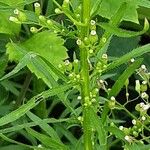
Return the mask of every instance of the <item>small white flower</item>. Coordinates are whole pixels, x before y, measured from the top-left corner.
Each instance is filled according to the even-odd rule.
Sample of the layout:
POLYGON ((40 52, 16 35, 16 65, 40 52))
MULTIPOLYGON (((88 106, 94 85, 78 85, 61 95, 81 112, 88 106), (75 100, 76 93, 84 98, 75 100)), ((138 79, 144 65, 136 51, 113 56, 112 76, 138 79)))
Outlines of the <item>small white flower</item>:
POLYGON ((75 59, 74 62, 77 63, 80 61, 77 59, 75 59))
POLYGON ((148 105, 144 105, 143 108, 144 111, 148 110, 150 108, 150 104, 146 104, 148 105))
POLYGON ((83 42, 79 39, 76 41, 77 45, 81 45, 82 43, 83 42))
POLYGON ((103 54, 102 57, 103 59, 107 59, 108 57, 108 55, 107 54, 103 54))
POLYGON ((114 96, 113 97, 112 95, 111 100, 116 100, 114 96))
POLYGON ((146 66, 145 65, 141 65, 141 69, 146 70, 146 66))
POLYGON ((143 81, 142 84, 146 85, 147 83, 147 81, 143 81))
POLYGON ((80 96, 78 96, 77 99, 80 100, 83 98, 80 96))
POLYGON ((143 115, 141 119, 144 121, 146 120, 146 117, 144 116, 143 115))
POLYGON ((10 16, 9 19, 10 21, 15 22, 19 22, 19 21, 16 17, 10 16))
POLYGON ((144 105, 145 105, 142 101, 140 104, 141 109, 144 105))
POLYGON ((131 62, 132 63, 136 60, 133 58, 130 60, 131 62))
POLYGON ((129 142, 130 144, 133 140, 133 137, 129 136, 126 135, 125 138, 125 140, 129 142))
POLYGON ((89 33, 93 36, 96 35, 96 31, 95 30, 91 30, 91 33, 89 33))
POLYGON ((93 20, 91 20, 90 23, 92 26, 96 24, 97 23, 93 20))
POLYGON ((40 3, 36 2, 35 4, 34 2, 34 7, 40 7, 40 3))
POLYGON ((134 125, 136 125, 136 120, 134 118, 132 121, 133 126, 134 125))
POLYGON ((147 99, 147 95, 148 96, 146 92, 142 92, 144 93, 141 93, 141 98, 145 99, 146 97, 147 99))
POLYGON ((119 129, 122 130, 125 128, 123 126, 119 126, 119 129))
POLYGON ((19 10, 17 9, 15 9, 14 12, 14 14, 18 15, 19 14, 19 10))
POLYGON ((38 148, 42 148, 42 145, 40 144, 39 143, 38 148))
POLYGON ((65 62, 65 66, 68 66, 70 64, 69 60, 66 60, 65 62))

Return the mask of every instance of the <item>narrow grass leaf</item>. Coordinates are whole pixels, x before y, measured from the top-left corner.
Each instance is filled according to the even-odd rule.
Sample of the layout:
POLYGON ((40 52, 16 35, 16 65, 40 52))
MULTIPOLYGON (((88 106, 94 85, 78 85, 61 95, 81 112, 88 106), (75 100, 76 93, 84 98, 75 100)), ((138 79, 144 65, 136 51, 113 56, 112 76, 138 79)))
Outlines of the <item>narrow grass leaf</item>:
POLYGON ((8 133, 18 131, 23 129, 26 128, 37 126, 42 123, 56 123, 65 122, 69 122, 71 119, 70 118, 62 119, 48 118, 46 119, 44 119, 40 121, 32 122, 24 123, 19 125, 15 125, 15 126, 3 129, 0 130, 0 133, 8 133))
POLYGON ((150 44, 146 44, 148 45, 145 45, 135 49, 121 57, 115 61, 114 61, 108 65, 107 69, 103 71, 106 72, 115 68, 129 61, 130 59, 139 57, 140 56, 146 53, 150 52, 150 44))
POLYGON ((26 129, 28 132, 30 134, 40 141, 41 143, 47 147, 51 148, 55 150, 67 150, 67 146, 66 146, 58 141, 55 140, 43 134, 39 133, 34 130, 30 128, 26 129))
MULTIPOLYGON (((22 146, 28 148, 30 150, 35 149, 39 150, 40 149, 41 150, 41 148, 39 148, 36 146, 32 146, 18 142, 9 138, 3 134, 0 134, 0 137, 4 140, 8 142, 22 146)), ((45 149, 45 148, 42 150, 47 150, 49 149, 45 149)))
POLYGON ((58 133, 62 133, 62 135, 66 137, 73 145, 76 145, 77 141, 77 140, 70 131, 63 126, 58 124, 54 126, 56 127, 56 129, 60 132, 58 133))
POLYGON ((118 79, 113 86, 109 94, 109 98, 112 96, 117 96, 117 95, 121 90, 124 85, 125 81, 130 77, 141 64, 143 60, 144 59, 140 59, 136 61, 128 67, 118 79))
POLYGON ((97 24, 108 32, 119 37, 132 37, 141 35, 147 32, 149 28, 149 23, 147 19, 145 18, 144 26, 143 30, 138 32, 139 31, 136 32, 132 31, 128 31, 124 29, 118 28, 117 27, 112 25, 108 23, 99 23, 97 24))
POLYGON ((40 126, 42 130, 44 130, 47 134, 48 135, 51 137, 54 137, 52 138, 60 142, 61 142, 61 141, 55 130, 49 125, 47 123, 43 122, 42 123, 42 119, 41 119, 37 116, 31 112, 29 112, 31 111, 27 112, 27 116, 33 121, 35 122, 39 121, 37 122, 41 121, 41 122, 39 125, 40 126))
POLYGON ((65 91, 66 90, 72 87, 72 84, 67 84, 69 85, 60 86, 57 88, 50 89, 41 93, 42 94, 37 94, 39 95, 35 96, 28 101, 27 103, 22 105, 22 106, 15 110, 5 116, 4 115, 1 119, 0 117, 0 126, 2 126, 6 124, 10 123, 18 119, 26 113, 31 109, 33 108, 43 100, 51 96, 53 96, 65 91))

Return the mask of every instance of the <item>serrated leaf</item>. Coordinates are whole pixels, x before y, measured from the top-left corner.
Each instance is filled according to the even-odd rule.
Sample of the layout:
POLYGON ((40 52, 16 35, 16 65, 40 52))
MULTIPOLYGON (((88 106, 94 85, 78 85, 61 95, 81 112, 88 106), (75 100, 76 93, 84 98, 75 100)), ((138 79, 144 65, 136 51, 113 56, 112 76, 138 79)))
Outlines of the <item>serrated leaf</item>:
POLYGON ((67 58, 66 48, 63 46, 64 42, 65 41, 61 38, 57 36, 57 34, 48 31, 44 31, 39 33, 38 33, 34 35, 29 39, 23 43, 21 45, 25 47, 27 50, 28 51, 33 51, 40 54, 43 57, 49 61, 55 66, 58 66, 63 60, 67 58))
POLYGON ((106 148, 107 138, 106 132, 104 128, 104 126, 101 121, 100 118, 99 118, 94 110, 93 106, 92 108, 89 108, 89 114, 88 114, 90 119, 92 128, 93 128, 97 131, 98 135, 99 142, 101 147, 103 148, 101 149, 105 149, 106 148))

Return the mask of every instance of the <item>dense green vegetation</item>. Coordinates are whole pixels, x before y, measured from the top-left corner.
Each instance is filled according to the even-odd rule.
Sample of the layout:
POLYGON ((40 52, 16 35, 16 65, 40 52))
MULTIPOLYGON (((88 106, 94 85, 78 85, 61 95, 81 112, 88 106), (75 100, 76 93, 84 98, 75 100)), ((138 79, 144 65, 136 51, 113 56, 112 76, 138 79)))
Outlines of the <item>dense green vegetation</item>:
POLYGON ((12 149, 19 150, 104 150, 122 149, 127 150, 150 150, 150 115, 149 111, 150 105, 149 99, 150 75, 150 46, 149 42, 150 36, 149 26, 150 12, 150 0, 38 0, 0 0, 0 139, 0 150, 8 150, 12 149))

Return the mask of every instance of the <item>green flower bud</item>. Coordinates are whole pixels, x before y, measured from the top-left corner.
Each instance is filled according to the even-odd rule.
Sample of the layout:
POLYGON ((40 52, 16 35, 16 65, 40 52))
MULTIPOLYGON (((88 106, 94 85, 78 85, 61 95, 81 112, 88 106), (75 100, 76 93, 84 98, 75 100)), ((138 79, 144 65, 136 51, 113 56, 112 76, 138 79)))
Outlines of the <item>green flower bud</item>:
POLYGON ((114 109, 115 107, 116 102, 115 97, 111 97, 111 99, 108 103, 108 106, 110 109, 114 109))
POLYGON ((64 0, 62 5, 63 9, 68 9, 69 11, 69 5, 70 1, 68 0, 64 0))
POLYGON ((98 36, 96 32, 96 30, 91 30, 89 37, 89 39, 91 43, 91 44, 95 44, 98 40, 98 36))
POLYGON ((32 33, 37 33, 38 31, 39 30, 35 27, 31 27, 30 30, 32 33))
POLYGON ((141 88, 140 89, 141 85, 140 87, 140 81, 138 80, 136 80, 135 90, 140 94, 141 88))
POLYGON ((41 7, 40 3, 36 2, 35 4, 34 2, 35 13, 36 15, 40 15, 41 13, 41 7))
POLYGON ((63 12, 58 8, 56 8, 55 11, 56 14, 62 14, 63 12))
POLYGON ((143 92, 147 91, 147 82, 145 81, 143 81, 140 87, 141 92, 143 92))
POLYGON ((22 23, 18 20, 18 18, 11 16, 9 17, 9 21, 11 21, 15 23, 20 23, 18 24, 22 23))

